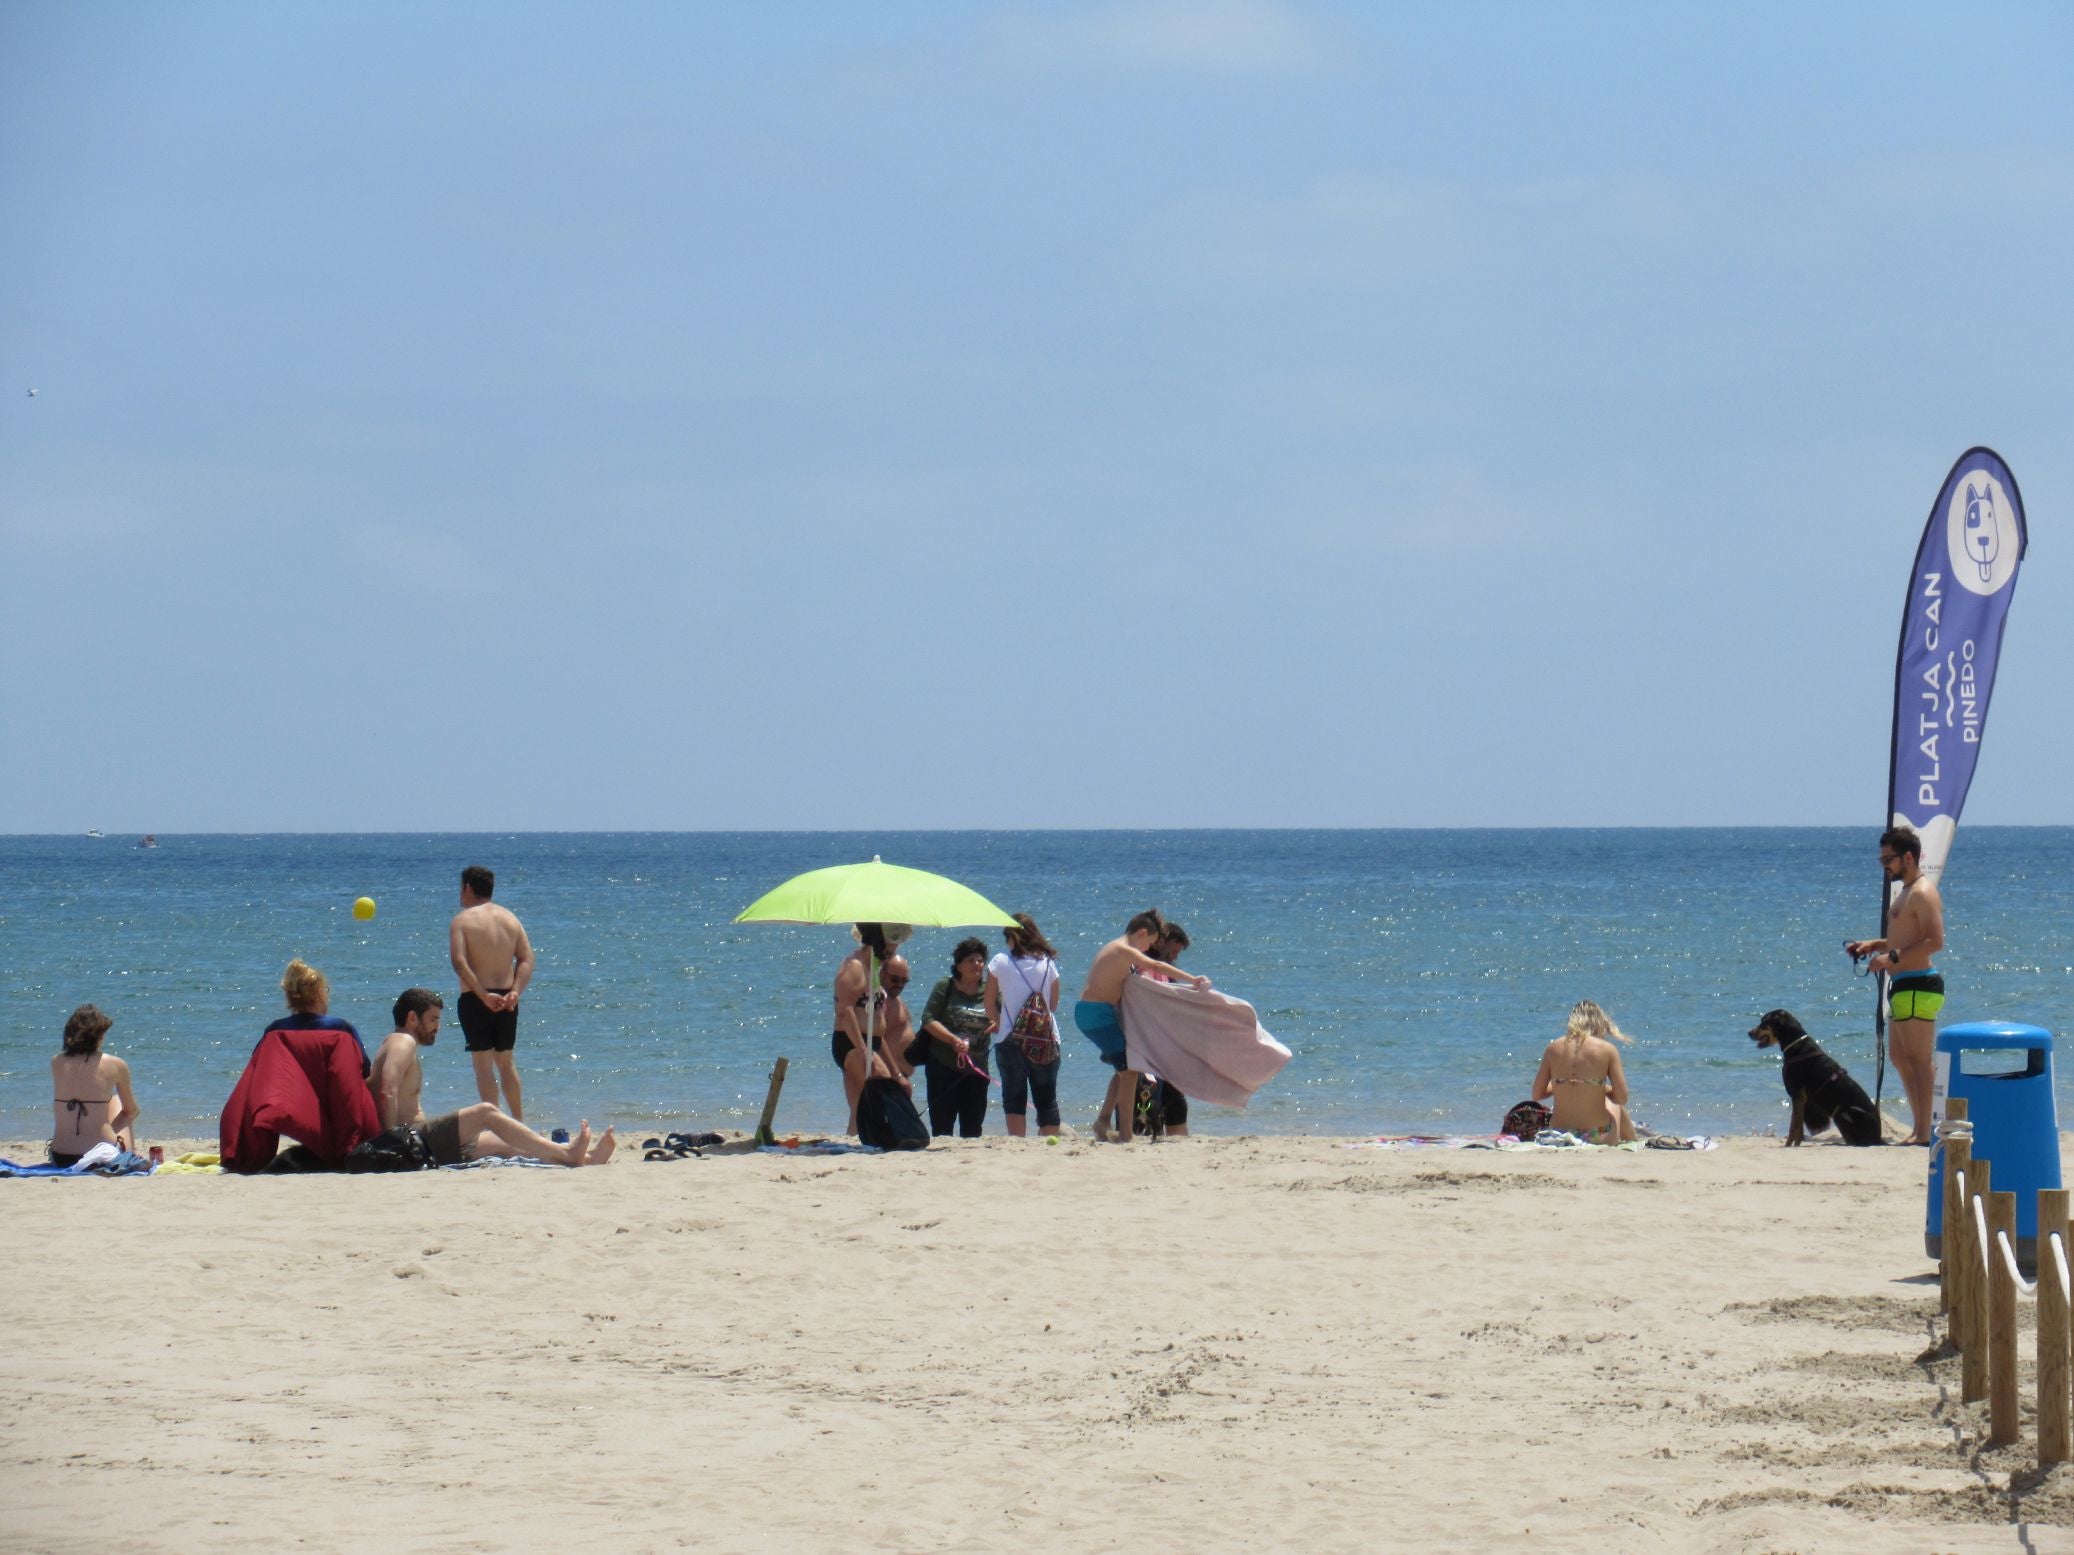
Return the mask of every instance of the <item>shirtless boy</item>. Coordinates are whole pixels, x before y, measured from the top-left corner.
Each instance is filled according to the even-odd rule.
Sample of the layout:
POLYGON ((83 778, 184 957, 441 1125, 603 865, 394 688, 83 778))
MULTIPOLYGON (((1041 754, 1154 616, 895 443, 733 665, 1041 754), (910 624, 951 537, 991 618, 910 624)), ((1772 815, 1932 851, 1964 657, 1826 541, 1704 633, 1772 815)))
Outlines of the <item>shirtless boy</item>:
POLYGON ((1846 949, 1854 958, 1872 956, 1872 971, 1889 974, 1890 1050, 1912 1111, 1913 1132, 1905 1144, 1930 1145, 1936 1016, 1945 999, 1944 978, 1931 969, 1931 958, 1945 943, 1941 898, 1934 883, 1920 872, 1921 841, 1907 826, 1894 826, 1880 836, 1879 857, 1887 881, 1899 881, 1904 889, 1888 913, 1888 937, 1847 942, 1846 949))
POLYGON ((586 1120, 573 1142, 560 1146, 504 1114, 489 1100, 428 1120, 423 1116, 421 1049, 434 1043, 441 1024, 444 1001, 430 989, 411 988, 398 998, 391 1013, 396 1029, 381 1043, 372 1064, 368 1082, 383 1129, 407 1125, 418 1130, 436 1164, 449 1165, 486 1156, 525 1156, 572 1167, 608 1162, 617 1144, 610 1127, 595 1144, 586 1120))
POLYGON ((1189 974, 1148 954, 1166 927, 1158 911, 1140 913, 1128 921, 1125 934, 1103 946, 1094 958, 1074 1013, 1075 1024, 1096 1046, 1104 1062, 1115 1070, 1095 1125, 1096 1139, 1128 1142, 1133 1138, 1135 1102, 1140 1075, 1126 1068, 1126 1045, 1119 1007, 1125 980, 1134 971, 1150 971, 1207 991, 1210 979, 1189 974))
POLYGON ((523 1120, 522 1089, 513 1054, 519 1002, 535 972, 534 955, 522 923, 512 912, 493 902, 494 874, 483 866, 470 866, 461 872, 460 909, 450 923, 450 959, 463 987, 456 1009, 472 1064, 480 1099, 495 1104, 501 1082, 505 1111, 514 1119, 523 1120))

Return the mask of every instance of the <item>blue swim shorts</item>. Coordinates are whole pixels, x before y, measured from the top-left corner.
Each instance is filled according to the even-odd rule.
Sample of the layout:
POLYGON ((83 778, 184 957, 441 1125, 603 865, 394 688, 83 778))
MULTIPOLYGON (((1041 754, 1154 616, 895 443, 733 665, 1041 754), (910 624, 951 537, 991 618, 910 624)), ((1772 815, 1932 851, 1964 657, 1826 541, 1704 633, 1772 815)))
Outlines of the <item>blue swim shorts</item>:
POLYGON ((1125 1037, 1116 1004, 1082 999, 1075 1003, 1074 1020, 1081 1033, 1092 1041, 1103 1058, 1118 1067, 1125 1054, 1125 1037))

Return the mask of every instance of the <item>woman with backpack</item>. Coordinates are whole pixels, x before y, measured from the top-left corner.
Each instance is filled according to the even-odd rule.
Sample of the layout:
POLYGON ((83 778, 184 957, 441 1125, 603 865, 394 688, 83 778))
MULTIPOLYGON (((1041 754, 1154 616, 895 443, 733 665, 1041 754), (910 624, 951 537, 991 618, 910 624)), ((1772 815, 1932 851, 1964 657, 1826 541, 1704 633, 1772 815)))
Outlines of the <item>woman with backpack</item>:
POLYGON ((1002 1088, 1002 1102, 1008 1134, 1025 1137, 1029 1101, 1034 1097, 1040 1134, 1054 1137, 1060 1133, 1061 1114, 1056 1095, 1061 1056, 1056 1015, 1059 993, 1057 955, 1028 913, 1015 913, 1016 926, 1003 930, 1007 949, 988 964, 984 995, 987 1013, 992 1020, 1002 1088))

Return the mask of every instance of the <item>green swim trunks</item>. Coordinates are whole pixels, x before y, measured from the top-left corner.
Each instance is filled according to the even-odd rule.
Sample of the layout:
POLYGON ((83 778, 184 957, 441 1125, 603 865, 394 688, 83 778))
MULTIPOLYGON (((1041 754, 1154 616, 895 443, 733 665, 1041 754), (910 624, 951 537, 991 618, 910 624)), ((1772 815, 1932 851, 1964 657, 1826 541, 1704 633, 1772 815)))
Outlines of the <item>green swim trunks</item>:
POLYGON ((1899 975, 1892 980, 1890 987, 1889 1016, 1894 1021, 1919 1020, 1934 1020, 1945 1000, 1945 983, 1941 974, 1929 972, 1912 972, 1899 975))

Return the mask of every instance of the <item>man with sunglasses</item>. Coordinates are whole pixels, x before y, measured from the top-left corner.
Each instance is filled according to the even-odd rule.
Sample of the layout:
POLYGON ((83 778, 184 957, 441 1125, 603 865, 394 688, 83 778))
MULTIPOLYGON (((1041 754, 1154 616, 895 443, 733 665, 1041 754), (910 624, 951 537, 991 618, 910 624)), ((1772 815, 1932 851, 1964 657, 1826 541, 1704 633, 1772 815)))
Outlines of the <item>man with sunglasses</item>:
POLYGON ((1872 956, 1871 971, 1889 974, 1890 1051, 1910 1104, 1913 1132, 1905 1144, 1930 1145, 1936 1017, 1945 999, 1944 978, 1931 969, 1931 958, 1945 943, 1942 903, 1936 885, 1920 871, 1921 840, 1911 828, 1896 825, 1880 836, 1879 857, 1885 878, 1904 887, 1888 913, 1888 937, 1848 942, 1845 948, 1854 959, 1872 956))

